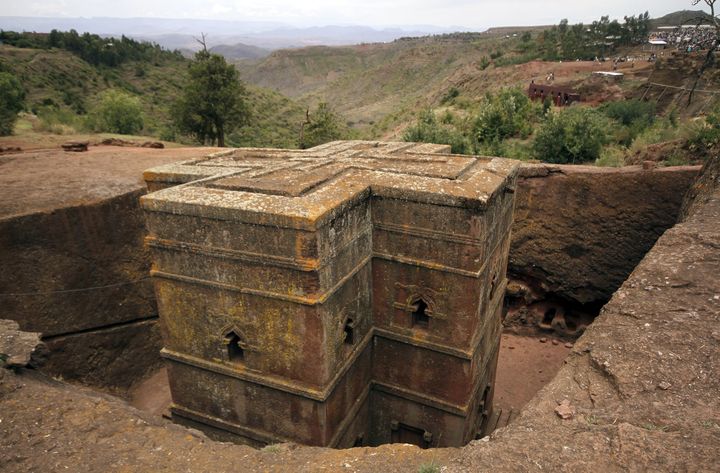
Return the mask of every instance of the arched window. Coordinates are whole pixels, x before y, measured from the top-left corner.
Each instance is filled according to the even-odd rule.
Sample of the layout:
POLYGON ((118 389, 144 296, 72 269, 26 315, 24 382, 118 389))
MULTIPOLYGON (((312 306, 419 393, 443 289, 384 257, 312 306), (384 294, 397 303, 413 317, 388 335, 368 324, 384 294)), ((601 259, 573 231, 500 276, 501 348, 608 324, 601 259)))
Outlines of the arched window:
POLYGON ((244 361, 244 350, 243 346, 244 344, 240 336, 233 330, 226 335, 224 341, 227 351, 227 357, 228 361, 235 363, 240 363, 244 361))
POLYGON ((428 305, 423 299, 419 299, 415 304, 415 309, 412 313, 412 323, 413 327, 428 328, 429 326, 430 317, 427 313, 428 305))

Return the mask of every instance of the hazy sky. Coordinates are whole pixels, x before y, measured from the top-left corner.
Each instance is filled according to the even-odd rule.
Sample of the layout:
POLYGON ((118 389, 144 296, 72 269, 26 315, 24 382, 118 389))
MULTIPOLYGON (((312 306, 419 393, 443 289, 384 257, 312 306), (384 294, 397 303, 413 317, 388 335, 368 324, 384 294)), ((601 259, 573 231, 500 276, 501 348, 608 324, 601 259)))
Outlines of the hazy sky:
POLYGON ((637 14, 648 10, 654 18, 673 11, 691 8, 691 0, 655 0, 651 1, 603 0, 336 0, 135 0, 0 0, 0 16, 129 17, 186 18, 238 20, 271 20, 301 25, 360 24, 373 26, 396 25, 422 25, 481 27, 508 25, 553 24, 566 17, 572 22, 590 21, 605 14, 621 19, 625 15, 637 14))

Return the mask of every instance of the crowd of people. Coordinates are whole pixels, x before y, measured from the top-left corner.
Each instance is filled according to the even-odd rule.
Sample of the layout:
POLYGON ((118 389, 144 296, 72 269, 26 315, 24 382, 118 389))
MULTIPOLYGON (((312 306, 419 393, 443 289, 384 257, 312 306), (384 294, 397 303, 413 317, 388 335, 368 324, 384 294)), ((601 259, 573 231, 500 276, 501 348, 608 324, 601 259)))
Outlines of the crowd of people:
POLYGON ((650 35, 649 41, 663 41, 667 42, 667 47, 689 52, 711 49, 717 40, 716 32, 714 28, 702 28, 694 27, 681 27, 655 32, 650 35))

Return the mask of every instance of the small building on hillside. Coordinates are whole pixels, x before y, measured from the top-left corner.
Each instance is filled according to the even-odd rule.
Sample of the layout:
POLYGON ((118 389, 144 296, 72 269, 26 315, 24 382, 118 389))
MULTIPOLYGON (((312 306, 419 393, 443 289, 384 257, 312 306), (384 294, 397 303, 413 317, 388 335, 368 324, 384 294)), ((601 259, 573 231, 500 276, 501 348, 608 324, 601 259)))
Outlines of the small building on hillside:
POLYGON ((550 85, 536 84, 532 81, 528 89, 528 97, 532 100, 538 100, 545 101, 545 99, 549 97, 556 106, 566 106, 581 101, 581 95, 575 91, 567 87, 550 85))

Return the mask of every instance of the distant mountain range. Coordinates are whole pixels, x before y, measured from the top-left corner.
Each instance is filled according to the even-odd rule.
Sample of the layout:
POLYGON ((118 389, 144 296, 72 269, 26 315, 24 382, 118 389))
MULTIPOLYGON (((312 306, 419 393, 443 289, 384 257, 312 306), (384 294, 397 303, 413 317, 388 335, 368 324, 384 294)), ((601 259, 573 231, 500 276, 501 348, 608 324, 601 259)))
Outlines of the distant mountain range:
MULTIPOLYGON (((424 25, 387 28, 376 28, 354 25, 333 25, 317 27, 298 27, 279 22, 146 18, 116 18, 106 17, 84 18, 0 17, 0 30, 47 32, 56 29, 63 31, 74 29, 81 33, 87 32, 107 36, 125 35, 140 40, 153 42, 171 50, 179 50, 189 57, 201 47, 195 39, 205 32, 208 46, 215 52, 224 56, 230 60, 259 59, 267 57, 273 50, 311 46, 340 46, 367 43, 385 43, 404 37, 416 37, 467 30, 461 27, 446 28, 424 25)), ((682 10, 653 20, 653 27, 689 23, 708 15, 700 11, 682 10)), ((544 29, 538 26, 527 27, 494 27, 488 32, 508 34, 519 31, 544 29)))
POLYGON ((157 43, 166 48, 194 51, 199 47, 194 38, 205 32, 209 46, 234 49, 233 54, 246 54, 232 58, 261 57, 266 54, 252 47, 270 50, 318 45, 336 46, 364 43, 387 42, 405 36, 419 36, 457 31, 463 28, 445 28, 430 26, 414 26, 377 29, 365 26, 349 25, 336 25, 317 27, 298 27, 276 22, 168 19, 144 18, 54 18, 32 17, 0 17, 0 30, 47 32, 53 29, 66 31, 74 29, 81 33, 86 32, 109 36, 124 35, 157 43))

